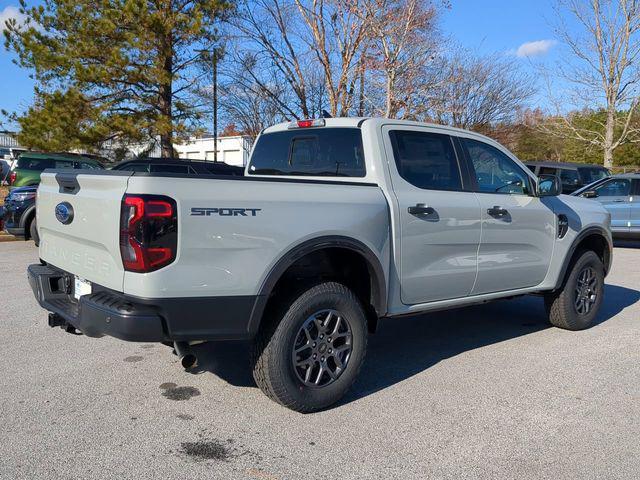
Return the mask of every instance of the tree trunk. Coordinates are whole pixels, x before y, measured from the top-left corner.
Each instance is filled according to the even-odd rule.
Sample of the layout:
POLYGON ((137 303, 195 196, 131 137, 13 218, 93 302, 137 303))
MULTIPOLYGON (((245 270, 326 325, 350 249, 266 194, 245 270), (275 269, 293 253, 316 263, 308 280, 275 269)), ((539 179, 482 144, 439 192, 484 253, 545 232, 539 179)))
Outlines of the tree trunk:
POLYGON ((173 128, 172 105, 173 94, 172 90, 173 68, 173 40, 172 35, 170 32, 163 40, 162 57, 162 69, 165 74, 159 89, 159 108, 162 119, 163 126, 160 133, 161 158, 169 158, 173 157, 173 128))
POLYGON ((604 154, 604 167, 611 169, 613 166, 613 156, 614 150, 613 146, 614 140, 615 116, 615 112, 613 108, 609 108, 607 114, 605 129, 604 154))
POLYGON ((388 71, 386 81, 386 90, 385 113, 384 117, 388 118, 392 118, 393 100, 393 87, 394 82, 393 75, 388 71))

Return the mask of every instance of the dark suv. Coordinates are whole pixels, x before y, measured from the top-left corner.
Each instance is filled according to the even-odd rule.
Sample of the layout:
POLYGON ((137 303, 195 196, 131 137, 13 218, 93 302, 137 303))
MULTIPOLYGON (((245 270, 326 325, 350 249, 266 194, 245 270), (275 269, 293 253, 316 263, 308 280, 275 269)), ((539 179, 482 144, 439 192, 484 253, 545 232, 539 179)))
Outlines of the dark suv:
POLYGON ((233 175, 242 176, 244 173, 244 168, 227 164, 223 162, 217 162, 194 160, 171 159, 155 158, 141 158, 137 159, 124 161, 114 166, 111 170, 118 170, 138 172, 163 173, 194 175, 233 175))
POLYGON ((599 165, 559 162, 537 162, 532 161, 524 163, 536 176, 545 175, 555 175, 560 178, 562 186, 562 193, 566 194, 570 194, 586 185, 611 175, 610 171, 604 167, 599 165))
POLYGON ((36 222, 35 209, 37 186, 14 188, 5 199, 4 206, 0 208, 1 222, 8 233, 19 237, 23 237, 26 240, 33 239, 37 246, 39 242, 36 222))

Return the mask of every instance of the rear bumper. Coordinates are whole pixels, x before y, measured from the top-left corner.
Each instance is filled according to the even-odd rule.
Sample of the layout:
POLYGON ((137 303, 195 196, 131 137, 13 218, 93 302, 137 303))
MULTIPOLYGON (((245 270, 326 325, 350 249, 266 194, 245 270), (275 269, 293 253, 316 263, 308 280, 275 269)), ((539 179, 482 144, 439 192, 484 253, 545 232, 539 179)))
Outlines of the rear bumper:
POLYGON ((73 326, 89 337, 109 336, 128 341, 144 342, 247 339, 254 333, 249 331, 249 319, 258 296, 191 298, 174 298, 146 299, 127 295, 93 284, 93 292, 76 300, 73 295, 74 275, 49 265, 34 264, 28 267, 28 279, 35 296, 41 307, 57 316, 51 325, 73 326))

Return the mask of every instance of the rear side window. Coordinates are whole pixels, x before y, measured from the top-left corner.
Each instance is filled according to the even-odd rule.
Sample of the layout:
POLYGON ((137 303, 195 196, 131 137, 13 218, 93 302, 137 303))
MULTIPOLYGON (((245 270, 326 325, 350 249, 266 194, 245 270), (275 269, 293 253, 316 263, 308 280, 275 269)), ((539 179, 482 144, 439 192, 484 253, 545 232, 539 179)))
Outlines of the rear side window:
POLYGON ((609 171, 604 168, 584 167, 579 167, 578 171, 581 177, 583 184, 588 184, 609 176, 609 171))
POLYGON ((450 137, 446 135, 416 131, 393 130, 389 132, 397 168, 401 177, 418 188, 438 190, 461 190, 461 178, 456 155, 450 137))
POLYGON ((73 168, 73 161, 58 160, 47 158, 40 158, 20 157, 18 160, 17 168, 25 170, 42 171, 46 169, 60 169, 73 168))
POLYGON ((261 136, 257 142, 252 155, 249 170, 249 174, 305 176, 356 177, 365 177, 365 167, 360 128, 316 128, 314 129, 300 129, 269 133, 261 136))

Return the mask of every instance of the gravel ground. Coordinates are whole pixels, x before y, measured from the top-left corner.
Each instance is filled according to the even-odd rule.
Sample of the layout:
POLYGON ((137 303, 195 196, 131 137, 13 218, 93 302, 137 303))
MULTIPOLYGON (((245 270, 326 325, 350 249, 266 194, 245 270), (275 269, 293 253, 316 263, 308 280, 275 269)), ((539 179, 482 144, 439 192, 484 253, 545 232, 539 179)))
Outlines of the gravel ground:
POLYGON ((203 366, 194 373, 183 372, 168 347, 70 335, 47 326, 45 312, 38 307, 26 282, 25 266, 38 258, 32 242, 0 243, 0 319, 2 324, 0 378, 0 479, 96 479, 100 478, 231 479, 496 478, 639 478, 640 462, 640 244, 626 243, 615 248, 613 271, 607 279, 605 306, 594 329, 575 333, 547 327, 541 298, 529 297, 423 316, 386 321, 371 340, 367 360, 356 386, 338 407, 307 416, 283 409, 263 396, 253 383, 247 367, 245 344, 200 345, 203 366))

